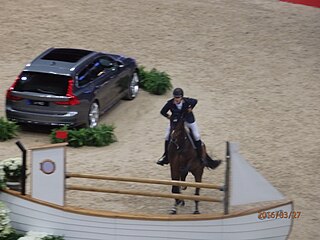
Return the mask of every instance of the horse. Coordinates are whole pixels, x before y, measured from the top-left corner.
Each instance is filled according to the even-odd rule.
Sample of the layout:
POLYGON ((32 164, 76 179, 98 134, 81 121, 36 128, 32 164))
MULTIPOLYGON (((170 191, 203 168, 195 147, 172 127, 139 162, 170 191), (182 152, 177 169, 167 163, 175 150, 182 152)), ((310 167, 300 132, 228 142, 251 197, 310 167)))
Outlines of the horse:
MULTIPOLYGON (((171 179, 178 181, 185 181, 186 177, 190 171, 194 177, 195 182, 201 182, 205 166, 210 169, 214 169, 220 165, 221 160, 214 160, 206 153, 206 149, 204 144, 202 145, 203 149, 202 153, 203 162, 200 160, 196 149, 194 149, 191 137, 188 133, 185 126, 185 121, 183 117, 177 119, 173 119, 171 122, 171 129, 170 140, 168 148, 168 157, 170 165, 171 179)), ((179 205, 184 206, 185 204, 184 200, 176 199, 172 209, 170 210, 170 214, 177 214, 177 208, 179 205)), ((172 185, 172 193, 179 194, 181 187, 172 185)), ((200 214, 199 207, 199 201, 195 200, 195 207, 194 214, 200 214)), ((200 195, 200 188, 195 188, 195 195, 200 195)), ((186 187, 181 189, 186 190, 186 187)))

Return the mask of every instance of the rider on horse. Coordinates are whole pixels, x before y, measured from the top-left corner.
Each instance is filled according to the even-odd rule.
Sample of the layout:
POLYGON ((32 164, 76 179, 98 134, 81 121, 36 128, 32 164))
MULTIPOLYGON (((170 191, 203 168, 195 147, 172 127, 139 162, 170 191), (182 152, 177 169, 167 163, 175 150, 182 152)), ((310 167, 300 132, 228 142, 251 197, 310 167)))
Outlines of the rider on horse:
MULTIPOLYGON (((199 158, 204 162, 202 158, 202 144, 197 124, 192 110, 197 104, 197 99, 189 98, 184 96, 184 91, 180 88, 175 88, 173 92, 173 98, 167 101, 167 102, 161 110, 160 112, 162 115, 170 120, 172 116, 180 118, 184 113, 184 117, 187 127, 191 130, 199 158), (171 115, 168 114, 168 111, 170 111, 171 115)), ((171 126, 169 122, 169 125, 166 130, 165 141, 165 150, 163 155, 157 162, 157 164, 162 165, 169 163, 168 157, 168 149, 170 133, 171 126)))

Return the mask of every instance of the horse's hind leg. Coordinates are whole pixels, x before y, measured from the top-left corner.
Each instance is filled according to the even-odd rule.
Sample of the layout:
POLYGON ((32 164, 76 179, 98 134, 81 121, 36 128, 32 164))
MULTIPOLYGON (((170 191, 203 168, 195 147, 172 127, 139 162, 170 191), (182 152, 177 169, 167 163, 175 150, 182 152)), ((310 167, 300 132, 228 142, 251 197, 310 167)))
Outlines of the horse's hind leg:
MULTIPOLYGON (((200 214, 199 207, 199 201, 196 200, 195 203, 195 209, 193 213, 196 214, 200 214)), ((200 193, 200 188, 196 188, 195 193, 195 195, 199 195, 200 193)))
MULTIPOLYGON (((202 171, 198 172, 195 175, 194 173, 195 181, 197 182, 201 182, 202 180, 203 168, 202 171)), ((196 214, 200 214, 199 207, 199 201, 196 200, 195 203, 195 209, 193 213, 196 214)), ((200 194, 200 188, 196 188, 195 193, 195 195, 199 196, 200 194)))

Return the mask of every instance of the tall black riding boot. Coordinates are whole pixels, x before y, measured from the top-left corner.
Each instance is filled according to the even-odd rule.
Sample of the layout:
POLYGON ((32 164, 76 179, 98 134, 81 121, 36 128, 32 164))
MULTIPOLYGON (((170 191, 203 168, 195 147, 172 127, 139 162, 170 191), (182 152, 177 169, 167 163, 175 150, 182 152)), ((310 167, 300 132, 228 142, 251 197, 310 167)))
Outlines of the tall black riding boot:
POLYGON ((168 164, 169 163, 168 156, 168 149, 169 141, 167 140, 166 139, 164 147, 165 149, 163 156, 157 161, 157 165, 158 164, 162 166, 165 164, 168 164))
POLYGON ((198 156, 201 161, 201 162, 205 163, 205 159, 203 159, 203 151, 202 144, 201 140, 197 140, 199 141, 195 141, 195 145, 197 149, 196 148, 198 156))

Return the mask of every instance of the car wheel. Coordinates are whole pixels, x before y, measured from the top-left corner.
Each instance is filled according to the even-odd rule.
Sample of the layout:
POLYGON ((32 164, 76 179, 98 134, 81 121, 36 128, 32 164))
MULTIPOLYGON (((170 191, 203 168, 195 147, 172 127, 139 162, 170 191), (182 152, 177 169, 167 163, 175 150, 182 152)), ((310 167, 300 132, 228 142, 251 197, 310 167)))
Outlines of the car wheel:
POLYGON ((127 94, 126 99, 130 100, 134 99, 137 95, 139 90, 139 76, 137 72, 134 72, 134 73, 129 84, 128 90, 127 94))
POLYGON ((99 106, 97 102, 93 102, 90 107, 88 117, 88 127, 93 128, 97 126, 98 125, 99 117, 99 106))

